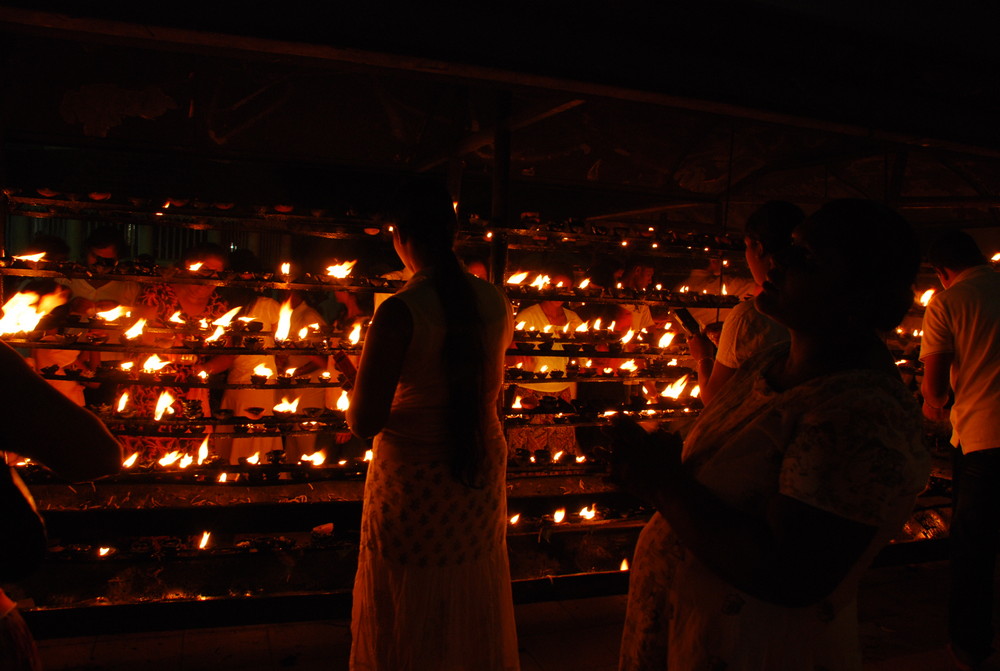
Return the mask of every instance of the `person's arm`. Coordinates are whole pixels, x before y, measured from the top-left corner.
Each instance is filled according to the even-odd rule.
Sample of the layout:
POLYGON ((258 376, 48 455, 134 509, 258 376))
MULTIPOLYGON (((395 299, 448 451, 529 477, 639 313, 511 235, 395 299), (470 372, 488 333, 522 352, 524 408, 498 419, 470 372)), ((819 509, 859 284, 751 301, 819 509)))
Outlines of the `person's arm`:
POLYGON ((940 352, 923 356, 924 373, 921 388, 923 399, 923 415, 933 421, 946 421, 949 417, 948 404, 950 400, 950 370, 954 357, 953 353, 947 352, 940 352))
MULTIPOLYGON (((719 392, 735 374, 737 369, 730 367, 715 360, 711 368, 711 373, 707 381, 701 387, 701 391, 700 395, 703 402, 706 406, 717 396, 719 392)), ((699 370, 699 379, 702 379, 700 369, 699 370)))
POLYGON ((874 538, 877 528, 838 516, 781 494, 771 496, 761 517, 726 503, 687 473, 680 460, 681 442, 678 436, 663 433, 650 435, 633 422, 623 419, 616 422, 615 461, 615 478, 629 491, 654 505, 688 549, 720 577, 737 588, 764 601, 790 607, 799 607, 816 603, 831 592, 847 574, 874 538))
POLYGON ((412 337, 413 323, 409 310, 403 301, 391 296, 381 304, 375 314, 367 333, 347 414, 347 420, 352 432, 361 439, 375 436, 386 424, 408 346, 412 337))
POLYGON ((0 408, 4 429, 4 449, 42 463, 60 476, 75 481, 83 481, 118 472, 121 468, 122 454, 120 445, 96 416, 69 400, 33 372, 21 356, 4 343, 0 343, 0 368, 3 372, 4 384, 0 386, 0 408))

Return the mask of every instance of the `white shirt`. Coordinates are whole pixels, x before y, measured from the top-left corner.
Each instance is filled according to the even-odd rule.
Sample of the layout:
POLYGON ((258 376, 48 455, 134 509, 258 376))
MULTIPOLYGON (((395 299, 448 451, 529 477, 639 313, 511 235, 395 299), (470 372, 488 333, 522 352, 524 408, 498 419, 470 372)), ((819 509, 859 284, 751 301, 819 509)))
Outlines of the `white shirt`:
POLYGON ((950 382, 956 396, 951 412, 952 444, 961 447, 964 453, 985 449, 1000 447, 1000 423, 997 419, 1000 408, 1000 276, 989 265, 970 268, 959 274, 949 288, 934 295, 925 312, 920 356, 922 360, 933 354, 950 353, 954 356, 950 371, 950 382))

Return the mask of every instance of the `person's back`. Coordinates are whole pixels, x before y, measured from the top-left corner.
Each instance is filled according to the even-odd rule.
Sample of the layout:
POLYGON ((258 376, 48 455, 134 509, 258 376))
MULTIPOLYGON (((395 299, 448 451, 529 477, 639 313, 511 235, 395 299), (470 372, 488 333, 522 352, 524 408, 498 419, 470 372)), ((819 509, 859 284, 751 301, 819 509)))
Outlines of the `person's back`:
MULTIPOLYGON (((382 432, 394 439, 407 439, 431 448, 433 443, 441 450, 447 450, 447 438, 451 429, 448 423, 448 391, 447 372, 444 368, 442 353, 445 335, 445 323, 441 303, 433 286, 426 275, 418 274, 397 295, 407 306, 413 321, 413 334, 403 365, 388 421, 382 432)), ((482 404, 492 404, 498 397, 503 379, 503 356, 512 333, 512 325, 506 300, 495 286, 483 280, 466 275, 476 293, 486 360, 483 365, 482 404)), ((495 431, 500 423, 495 413, 486 413, 491 425, 484 428, 486 433, 495 431)))
POLYGON ((973 238, 961 230, 951 230, 938 237, 928 249, 927 260, 937 273, 944 290, 932 298, 925 313, 920 358, 925 367, 921 389, 924 399, 923 414, 931 420, 952 421, 954 503, 949 538, 952 589, 949 605, 949 633, 953 654, 958 662, 972 669, 991 655, 993 636, 992 625, 993 589, 1000 522, 1000 425, 995 420, 1000 407, 1000 275, 995 274, 973 238), (955 403, 949 412, 948 405, 953 390, 955 403))
POLYGON ((964 270, 947 289, 934 296, 924 318, 924 341, 921 358, 940 351, 951 351, 954 357, 951 367, 951 384, 955 394, 952 419, 957 437, 966 451, 999 446, 1000 429, 994 429, 996 416, 1000 408, 1000 275, 988 266, 982 265, 964 270))

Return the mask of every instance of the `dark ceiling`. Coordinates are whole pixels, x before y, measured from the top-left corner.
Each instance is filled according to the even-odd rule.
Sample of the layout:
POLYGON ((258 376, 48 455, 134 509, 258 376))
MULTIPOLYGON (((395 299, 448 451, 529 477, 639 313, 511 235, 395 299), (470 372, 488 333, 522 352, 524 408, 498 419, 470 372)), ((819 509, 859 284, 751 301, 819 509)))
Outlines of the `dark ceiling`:
POLYGON ((983 42, 992 22, 885 3, 842 5, 839 13, 775 2, 688 3, 695 7, 636 2, 625 11, 608 4, 552 2, 525 9, 499 5, 492 15, 413 6, 401 14, 376 6, 345 8, 342 3, 275 3, 263 8, 184 10, 184 4, 76 7, 76 3, 35 2, 0 5, 3 40, 3 183, 27 195, 41 188, 75 195, 106 191, 114 198, 190 198, 260 207, 288 204, 302 211, 361 212, 374 208, 391 180, 417 171, 448 176, 466 212, 490 216, 498 123, 511 126, 509 212, 538 212, 546 219, 584 218, 708 226, 736 222, 765 199, 784 198, 810 208, 834 196, 886 199, 922 226, 995 227, 1000 187, 1000 91, 992 84, 999 58, 983 42))

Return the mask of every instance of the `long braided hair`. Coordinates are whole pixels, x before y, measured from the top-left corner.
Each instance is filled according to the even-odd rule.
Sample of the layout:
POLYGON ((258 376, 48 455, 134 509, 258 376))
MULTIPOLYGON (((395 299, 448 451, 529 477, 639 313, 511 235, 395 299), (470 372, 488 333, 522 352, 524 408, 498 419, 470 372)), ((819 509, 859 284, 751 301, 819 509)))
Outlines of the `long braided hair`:
POLYGON ((412 241, 431 259, 432 270, 430 280, 443 308, 445 329, 441 363, 446 375, 448 394, 447 420, 452 430, 450 434, 450 452, 452 471, 457 480, 476 489, 483 486, 485 459, 485 415, 492 406, 483 401, 485 356, 484 325, 478 309, 475 291, 453 248, 458 226, 456 214, 450 195, 442 185, 425 182, 413 182, 405 185, 398 190, 380 217, 396 226, 400 239, 412 241))

